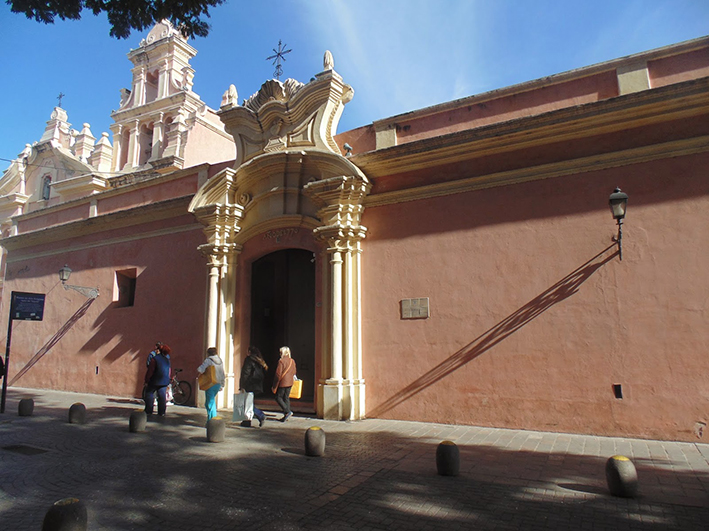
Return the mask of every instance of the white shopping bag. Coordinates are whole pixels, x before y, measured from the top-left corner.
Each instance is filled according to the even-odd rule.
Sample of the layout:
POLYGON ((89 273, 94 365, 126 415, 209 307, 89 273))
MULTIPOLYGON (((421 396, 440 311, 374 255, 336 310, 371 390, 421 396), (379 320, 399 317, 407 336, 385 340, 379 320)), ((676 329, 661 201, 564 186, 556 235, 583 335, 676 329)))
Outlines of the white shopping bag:
POLYGON ((242 392, 234 395, 233 408, 233 421, 236 422, 248 420, 248 421, 252 420, 254 412, 254 394, 251 392, 242 392))

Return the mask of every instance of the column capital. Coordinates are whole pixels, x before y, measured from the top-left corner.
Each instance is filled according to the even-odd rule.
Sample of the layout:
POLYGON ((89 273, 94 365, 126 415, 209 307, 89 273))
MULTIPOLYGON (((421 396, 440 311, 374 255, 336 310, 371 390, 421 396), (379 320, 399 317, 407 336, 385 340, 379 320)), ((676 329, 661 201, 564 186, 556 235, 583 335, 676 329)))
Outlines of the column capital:
POLYGON ((215 245, 211 244, 203 244, 198 247, 198 251, 205 257, 208 259, 208 266, 217 266, 222 265, 229 261, 239 254, 242 249, 242 245, 232 244, 215 245))

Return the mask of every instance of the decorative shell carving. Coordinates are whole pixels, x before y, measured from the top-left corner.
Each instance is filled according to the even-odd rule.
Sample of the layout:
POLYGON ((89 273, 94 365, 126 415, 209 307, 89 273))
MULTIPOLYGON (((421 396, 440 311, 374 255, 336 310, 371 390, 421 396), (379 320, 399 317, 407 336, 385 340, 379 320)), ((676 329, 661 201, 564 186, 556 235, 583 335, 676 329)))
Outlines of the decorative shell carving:
POLYGON ((288 79, 284 82, 272 79, 267 81, 263 84, 258 92, 254 94, 245 101, 243 106, 256 113, 266 102, 274 100, 284 102, 290 101, 294 96, 304 85, 296 80, 292 79, 288 79))

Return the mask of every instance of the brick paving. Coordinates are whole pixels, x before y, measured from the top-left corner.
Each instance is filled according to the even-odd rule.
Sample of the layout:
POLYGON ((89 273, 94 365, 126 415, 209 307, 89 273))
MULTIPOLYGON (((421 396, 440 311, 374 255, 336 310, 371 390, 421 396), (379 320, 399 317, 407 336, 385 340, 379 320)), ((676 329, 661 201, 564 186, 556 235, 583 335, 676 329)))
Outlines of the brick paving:
POLYGON ((709 445, 588 436, 371 419, 357 422, 329 422, 297 415, 286 423, 274 421, 279 415, 271 411, 263 428, 245 428, 229 422, 225 443, 207 443, 204 410, 170 405, 164 421, 151 420, 145 433, 128 432, 129 412, 141 408, 141 402, 100 396, 11 388, 5 413, 0 416, 0 529, 10 531, 39 530, 47 507, 63 497, 77 497, 88 506, 90 530, 256 530, 279 531, 317 529, 347 530, 444 529, 544 530, 709 529, 709 445), (635 499, 614 498, 607 493, 604 472, 606 458, 619 453, 632 458, 638 470, 641 494, 635 499), (461 451, 461 472, 456 478, 436 475, 435 450, 441 440, 454 440, 461 451), (305 457, 303 449, 304 433, 309 426, 320 426, 328 435, 324 457, 305 457), (68 409, 75 401, 86 404, 88 422, 84 425, 68 424, 68 409), (25 397, 35 398, 34 416, 18 417, 18 401, 25 397))

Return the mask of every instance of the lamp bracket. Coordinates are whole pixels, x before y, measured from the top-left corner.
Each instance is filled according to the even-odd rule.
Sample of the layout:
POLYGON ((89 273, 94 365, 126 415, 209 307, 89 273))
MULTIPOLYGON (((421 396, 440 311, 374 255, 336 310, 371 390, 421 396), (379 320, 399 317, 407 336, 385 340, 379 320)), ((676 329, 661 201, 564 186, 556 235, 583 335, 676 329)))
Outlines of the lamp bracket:
POLYGON ((65 290, 73 290, 78 292, 88 298, 92 299, 96 299, 99 295, 99 289, 97 288, 85 287, 66 284, 62 284, 65 290))

